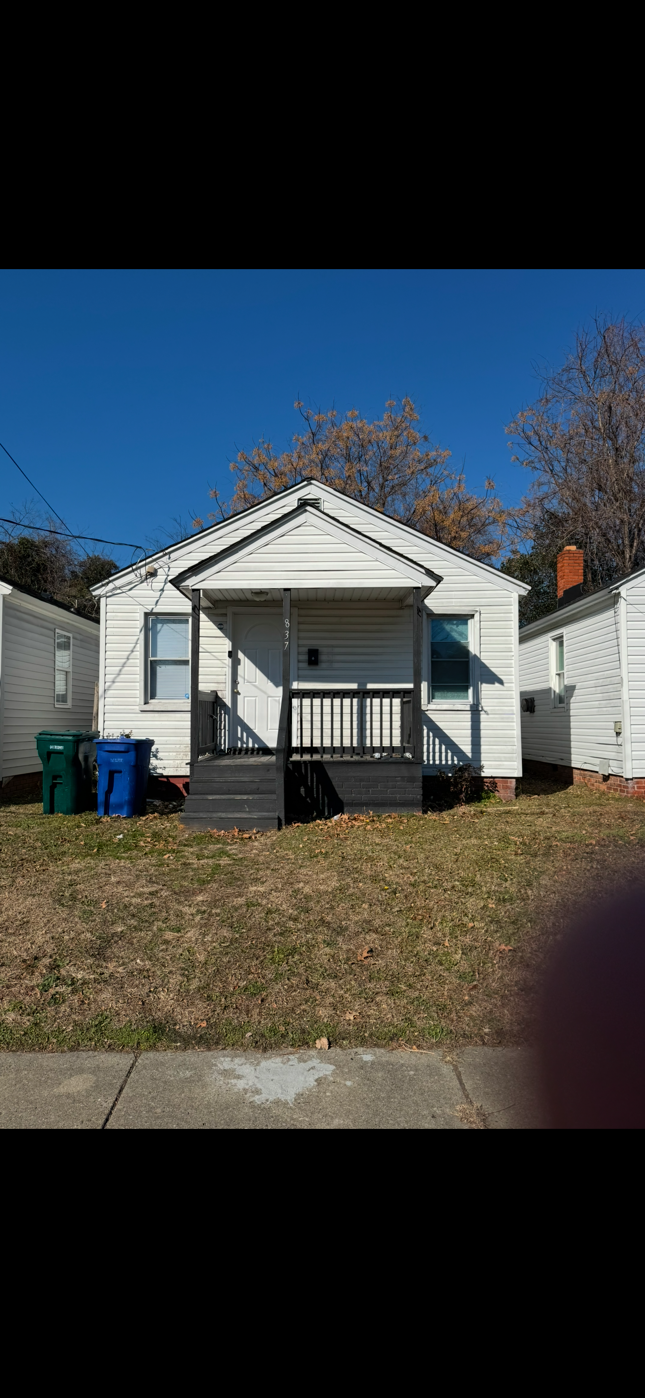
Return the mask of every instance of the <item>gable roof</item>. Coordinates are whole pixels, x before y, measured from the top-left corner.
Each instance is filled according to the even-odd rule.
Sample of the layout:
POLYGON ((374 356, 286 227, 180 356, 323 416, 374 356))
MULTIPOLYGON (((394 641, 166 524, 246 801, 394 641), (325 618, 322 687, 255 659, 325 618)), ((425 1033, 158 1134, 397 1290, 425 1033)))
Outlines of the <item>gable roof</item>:
POLYGON ((521 628, 519 634, 520 642, 526 638, 539 633, 540 628, 550 629, 557 623, 563 623, 585 613, 610 600, 624 589, 628 591, 636 583, 645 576, 645 568, 640 568, 616 581, 616 582, 574 599, 570 602, 521 628))
POLYGON ((401 537, 401 556, 405 558, 405 538, 424 543, 434 552, 458 562, 461 568, 475 575, 485 574, 488 579, 502 590, 524 595, 531 589, 528 585, 501 572, 492 565, 473 558, 370 506, 314 478, 304 476, 296 483, 257 502, 175 544, 168 545, 125 567, 91 589, 96 597, 105 594, 126 577, 140 575, 142 569, 152 561, 173 558, 179 561, 184 554, 188 559, 194 547, 203 548, 204 540, 211 537, 214 543, 230 529, 234 529, 239 522, 306 488, 315 488, 316 494, 330 501, 342 501, 367 517, 377 518, 381 523, 401 537))
POLYGON ((70 605, 59 601, 49 595, 39 592, 24 585, 18 584, 10 579, 0 576, 1 592, 5 595, 12 591, 19 593, 51 606, 62 610, 83 621, 87 621, 96 626, 100 625, 99 619, 86 616, 84 613, 80 613, 70 605))
MULTIPOLYGON (((419 586, 432 590, 442 581, 440 575, 384 544, 371 538, 344 522, 307 504, 299 503, 295 508, 260 527, 228 547, 186 569, 171 581, 179 590, 188 591, 193 586, 225 585, 235 581, 235 577, 226 579, 226 573, 252 556, 263 552, 273 542, 307 525, 345 546, 349 545, 349 551, 369 559, 384 571, 383 583, 404 582, 408 585, 419 586)), ((317 566, 314 562, 309 565, 313 576, 317 570, 317 566)))

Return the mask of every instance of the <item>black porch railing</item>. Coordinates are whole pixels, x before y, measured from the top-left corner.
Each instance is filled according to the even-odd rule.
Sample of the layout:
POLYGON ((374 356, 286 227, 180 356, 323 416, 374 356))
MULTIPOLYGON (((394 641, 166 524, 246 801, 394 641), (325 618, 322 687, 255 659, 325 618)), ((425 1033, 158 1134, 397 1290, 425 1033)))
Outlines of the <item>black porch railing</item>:
POLYGON ((227 722, 226 707, 216 692, 213 697, 204 698, 200 697, 198 705, 198 756, 203 756, 226 752, 227 742, 227 722))
POLYGON ((368 757, 376 758, 413 756, 412 713, 413 688, 354 690, 291 690, 291 750, 293 757, 323 758, 368 757))

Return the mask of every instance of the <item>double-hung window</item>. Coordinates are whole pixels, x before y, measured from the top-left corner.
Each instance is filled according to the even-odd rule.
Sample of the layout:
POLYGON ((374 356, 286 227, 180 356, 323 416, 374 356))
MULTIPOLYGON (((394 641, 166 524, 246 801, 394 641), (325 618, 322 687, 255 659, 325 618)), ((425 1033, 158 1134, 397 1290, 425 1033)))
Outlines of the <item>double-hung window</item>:
POLYGON ((148 702, 189 700, 190 694, 189 655, 189 617, 176 615, 149 615, 148 620, 148 702))
POLYGON ((565 678, 564 635, 552 639, 553 663, 553 699, 555 707, 564 706, 566 701, 565 678))
POLYGON ((469 619, 465 617, 433 617, 430 622, 430 693, 431 701, 469 701, 471 693, 471 655, 469 641, 469 619))
POLYGON ((56 630, 55 635, 55 707, 71 707, 72 656, 72 635, 56 630))

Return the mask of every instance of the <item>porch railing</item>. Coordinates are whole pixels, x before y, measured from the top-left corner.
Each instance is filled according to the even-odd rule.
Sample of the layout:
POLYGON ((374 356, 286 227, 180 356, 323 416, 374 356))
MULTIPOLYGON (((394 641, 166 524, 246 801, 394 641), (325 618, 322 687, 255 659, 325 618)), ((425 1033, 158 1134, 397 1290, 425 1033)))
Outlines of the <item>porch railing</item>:
POLYGON ((226 707, 216 691, 212 696, 204 697, 200 696, 198 706, 198 753, 200 757, 217 753, 226 752, 227 742, 227 722, 226 707))
POLYGON ((291 690, 291 751, 294 758, 394 757, 413 756, 412 719, 412 687, 362 690, 291 690))

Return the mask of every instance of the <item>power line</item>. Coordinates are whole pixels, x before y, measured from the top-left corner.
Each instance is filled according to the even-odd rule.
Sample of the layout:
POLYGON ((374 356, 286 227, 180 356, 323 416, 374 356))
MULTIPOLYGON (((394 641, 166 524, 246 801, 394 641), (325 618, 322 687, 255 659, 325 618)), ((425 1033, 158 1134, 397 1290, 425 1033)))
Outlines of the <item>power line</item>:
POLYGON ((64 534, 60 531, 56 531, 50 528, 46 528, 42 526, 32 526, 13 520, 4 517, 0 517, 0 522, 12 525, 17 529, 28 529, 36 532, 53 534, 59 537, 67 538, 73 540, 82 540, 100 543, 116 547, 120 547, 129 548, 142 551, 145 556, 145 551, 142 546, 116 541, 111 541, 90 536, 73 535, 69 533, 64 534))
POLYGON ((52 510, 52 514, 56 514, 56 519, 60 521, 64 526, 69 534, 71 534, 71 532, 69 524, 64 523, 64 521, 53 505, 50 505, 49 500, 45 499, 45 495, 38 489, 38 485, 34 485, 34 481, 29 480, 27 471, 22 470, 22 467, 18 465, 17 461, 14 456, 11 456, 11 452, 7 452, 7 447, 3 445, 3 442, 0 443, 1 448, 11 462, 12 460, 15 467, 17 467, 21 475, 24 475, 25 481, 28 481, 33 491, 45 501, 45 505, 48 506, 48 510, 52 510))

